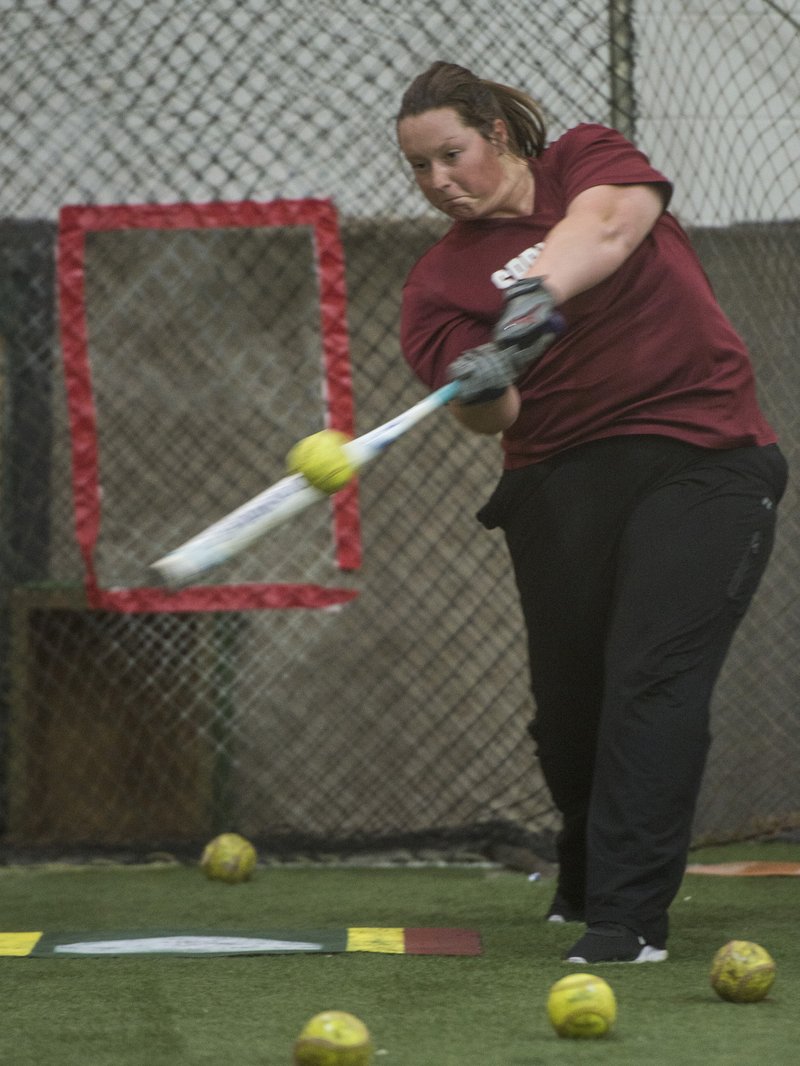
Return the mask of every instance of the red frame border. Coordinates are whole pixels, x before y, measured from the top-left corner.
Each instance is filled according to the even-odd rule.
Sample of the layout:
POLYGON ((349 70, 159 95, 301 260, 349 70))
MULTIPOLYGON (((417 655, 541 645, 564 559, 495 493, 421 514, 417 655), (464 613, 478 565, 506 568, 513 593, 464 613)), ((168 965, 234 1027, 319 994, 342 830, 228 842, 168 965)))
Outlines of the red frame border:
MULTIPOLYGON (((161 204, 64 206, 59 213, 57 272, 60 335, 72 446, 72 476, 76 538, 84 562, 87 599, 90 607, 124 612, 201 611, 335 607, 357 597, 358 591, 307 584, 283 584, 255 583, 192 587, 177 591, 148 587, 104 589, 99 585, 94 562, 101 512, 96 411, 89 356, 85 283, 85 242, 87 233, 123 229, 193 229, 305 225, 313 227, 319 286, 323 359, 326 387, 326 426, 354 434, 354 411, 346 318, 347 304, 343 253, 336 210, 331 200, 308 198, 291 200, 161 204)), ((361 566, 361 541, 357 479, 331 498, 335 559, 340 570, 355 570, 361 566)))

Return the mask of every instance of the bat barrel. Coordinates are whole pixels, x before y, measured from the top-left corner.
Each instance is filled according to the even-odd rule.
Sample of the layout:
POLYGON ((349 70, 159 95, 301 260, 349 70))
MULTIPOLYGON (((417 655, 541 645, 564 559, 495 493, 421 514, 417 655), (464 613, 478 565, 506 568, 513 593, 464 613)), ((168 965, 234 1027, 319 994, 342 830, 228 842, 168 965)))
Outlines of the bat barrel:
MULTIPOLYGON (((318 500, 326 499, 326 494, 314 487, 300 474, 292 473, 151 565, 163 583, 171 587, 183 586, 207 570, 228 560, 268 530, 318 500)), ((460 382, 451 382, 430 394, 411 408, 379 427, 347 443, 344 447, 354 466, 358 467, 376 457, 400 436, 422 419, 458 394, 460 382)))

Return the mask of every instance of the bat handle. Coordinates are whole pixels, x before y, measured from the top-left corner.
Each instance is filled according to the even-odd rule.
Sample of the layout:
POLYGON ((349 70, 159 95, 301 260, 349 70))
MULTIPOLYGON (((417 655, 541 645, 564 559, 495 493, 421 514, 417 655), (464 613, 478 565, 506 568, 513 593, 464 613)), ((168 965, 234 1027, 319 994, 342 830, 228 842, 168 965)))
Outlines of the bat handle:
POLYGON ((354 466, 358 467, 378 456, 413 426, 456 396, 461 387, 460 381, 452 381, 431 393, 409 409, 382 425, 348 442, 343 448, 354 466))

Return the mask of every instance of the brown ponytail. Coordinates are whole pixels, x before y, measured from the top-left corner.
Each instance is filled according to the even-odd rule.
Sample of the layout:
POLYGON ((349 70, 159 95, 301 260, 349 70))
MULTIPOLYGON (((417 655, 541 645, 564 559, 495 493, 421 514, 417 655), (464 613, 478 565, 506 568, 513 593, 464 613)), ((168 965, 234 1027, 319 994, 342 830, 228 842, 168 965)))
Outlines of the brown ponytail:
POLYGON ((400 109, 396 118, 397 124, 405 117, 418 115, 433 109, 450 107, 456 111, 465 125, 477 129, 487 140, 491 140, 496 118, 504 119, 509 138, 508 147, 512 153, 521 157, 539 156, 545 147, 546 135, 546 123, 541 107, 525 92, 496 82, 480 79, 464 67, 438 60, 413 80, 402 97, 400 109))

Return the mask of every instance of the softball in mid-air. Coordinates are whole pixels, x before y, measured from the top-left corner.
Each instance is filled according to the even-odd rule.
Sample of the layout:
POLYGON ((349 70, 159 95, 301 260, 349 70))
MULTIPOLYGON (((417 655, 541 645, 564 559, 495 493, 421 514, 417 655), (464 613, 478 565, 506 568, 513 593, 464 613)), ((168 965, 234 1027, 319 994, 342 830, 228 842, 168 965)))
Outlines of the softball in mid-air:
POLYGON ((617 1010, 615 995, 606 981, 591 974, 581 972, 569 975, 559 980, 551 987, 547 1002, 547 1014, 559 1037, 582 1038, 593 1038, 605 1036, 612 1028, 616 1020, 617 1010))
POLYGON ((256 866, 257 856, 255 848, 247 839, 236 833, 224 833, 211 840, 205 847, 199 864, 209 879, 222 881, 233 885, 250 879, 256 866))
POLYGON ((713 988, 721 998, 731 1002, 748 1003, 756 1002, 766 997, 774 981, 776 972, 775 962, 768 952, 759 944, 747 941, 732 940, 719 949, 714 957, 710 973, 710 981, 713 988))
POLYGON ((352 478, 356 472, 343 447, 350 439, 347 434, 337 430, 325 429, 302 439, 289 452, 287 458, 287 467, 290 473, 300 473, 316 488, 328 494, 332 494, 345 486, 352 478))
POLYGON ((373 1061, 373 1048, 370 1034, 365 1024, 357 1017, 347 1012, 336 1010, 327 1010, 315 1015, 306 1023, 294 1045, 293 1056, 294 1066, 369 1066, 373 1061))

